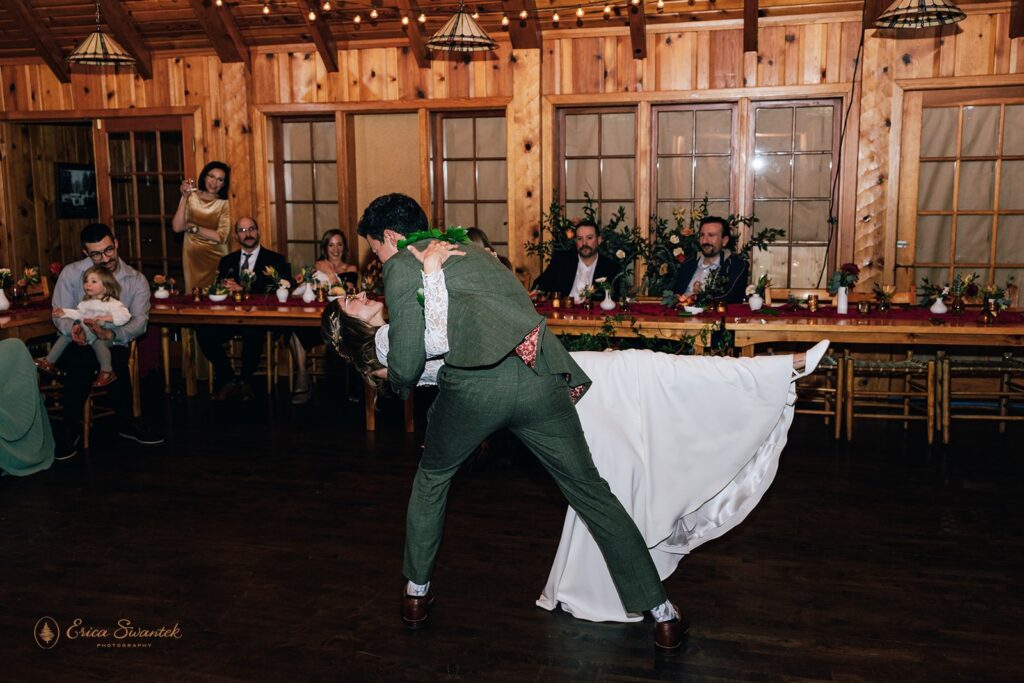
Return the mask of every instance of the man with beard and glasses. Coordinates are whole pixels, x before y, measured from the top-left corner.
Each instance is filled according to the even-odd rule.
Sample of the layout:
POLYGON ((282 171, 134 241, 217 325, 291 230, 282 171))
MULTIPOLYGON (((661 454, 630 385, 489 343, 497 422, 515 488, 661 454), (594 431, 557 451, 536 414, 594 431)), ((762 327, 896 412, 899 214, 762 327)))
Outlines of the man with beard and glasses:
POLYGON ((598 253, 602 241, 598 227, 593 222, 585 220, 577 224, 575 231, 576 253, 562 252, 554 255, 549 265, 533 284, 531 296, 536 296, 539 292, 556 293, 560 296, 571 296, 577 302, 582 301, 582 292, 596 280, 604 277, 609 283, 619 274, 620 266, 611 259, 598 253))
MULTIPOLYGON (((214 392, 211 399, 223 401, 236 396, 245 401, 254 399, 252 380, 262 354, 265 328, 253 326, 202 326, 197 331, 197 340, 201 349, 214 368, 214 392), (240 374, 236 375, 223 345, 236 333, 242 337, 242 365, 240 374)), ((240 217, 235 225, 235 236, 241 248, 222 257, 219 263, 217 278, 231 293, 243 291, 239 283, 241 271, 252 270, 255 277, 252 287, 253 292, 261 293, 277 283, 264 273, 268 266, 275 269, 280 278, 291 279, 291 269, 284 256, 261 245, 258 225, 251 217, 240 217)))
POLYGON ((699 238, 700 255, 690 259, 683 263, 678 272, 673 288, 673 292, 689 302, 698 294, 711 273, 720 268, 726 282, 724 298, 727 303, 742 303, 747 282, 748 268, 746 262, 728 249, 731 239, 729 225, 725 219, 715 216, 707 216, 700 221, 699 238))
POLYGON ((103 267, 112 273, 120 288, 120 300, 131 313, 131 319, 124 325, 109 329, 97 320, 75 321, 65 317, 54 318, 54 324, 62 334, 71 336, 75 343, 68 347, 56 365, 64 373, 62 434, 57 443, 56 459, 65 460, 75 456, 81 437, 81 427, 85 401, 92 389, 99 367, 95 354, 87 341, 83 326, 88 327, 98 338, 111 340, 111 363, 117 378, 107 389, 118 423, 118 436, 146 445, 163 444, 164 438, 151 433, 133 419, 131 381, 129 370, 129 343, 146 332, 150 308, 150 288, 145 277, 118 257, 119 244, 109 227, 102 223, 91 223, 82 230, 80 238, 85 258, 68 265, 62 270, 54 289, 52 307, 74 309, 84 299, 83 272, 94 266, 103 267))

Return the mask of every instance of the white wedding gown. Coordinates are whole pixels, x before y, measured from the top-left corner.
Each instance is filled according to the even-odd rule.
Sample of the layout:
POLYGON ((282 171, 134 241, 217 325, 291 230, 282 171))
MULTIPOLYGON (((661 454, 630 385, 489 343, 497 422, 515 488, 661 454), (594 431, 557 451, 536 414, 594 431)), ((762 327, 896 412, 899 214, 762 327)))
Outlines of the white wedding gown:
MULTIPOLYGON (((639 528, 662 579, 672 574, 682 557, 706 541, 717 538, 742 522, 772 483, 793 417, 795 396, 791 356, 773 356, 742 359, 680 356, 637 350, 609 352, 584 352, 571 354, 594 383, 576 406, 595 465, 639 528)), ((625 612, 599 549, 584 523, 569 507, 551 571, 537 605, 553 611, 558 605, 576 617, 594 621, 637 621, 643 616, 625 612)), ((442 271, 424 277, 427 357, 443 355, 447 350, 447 292, 442 271)), ((387 329, 384 325, 376 335, 378 358, 386 365, 387 329)), ((441 360, 429 361, 420 384, 434 384, 441 360)))

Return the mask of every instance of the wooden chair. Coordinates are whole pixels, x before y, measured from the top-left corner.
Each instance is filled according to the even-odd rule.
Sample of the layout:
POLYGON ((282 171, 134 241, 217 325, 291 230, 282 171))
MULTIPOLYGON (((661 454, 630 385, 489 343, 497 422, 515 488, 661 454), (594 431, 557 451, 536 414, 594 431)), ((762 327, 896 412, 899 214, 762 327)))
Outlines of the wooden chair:
POLYGON ((894 361, 882 359, 856 358, 848 354, 844 359, 845 376, 845 415, 847 440, 852 440, 854 423, 857 418, 897 420, 902 421, 905 431, 911 421, 923 421, 927 423, 927 437, 929 445, 933 442, 936 423, 937 399, 937 364, 935 358, 914 357, 913 351, 908 351, 903 359, 894 361), (882 383, 889 382, 889 388, 858 387, 858 380, 875 379, 882 383), (892 388, 892 382, 900 382, 899 388, 892 388))
POLYGON ((1005 352, 999 357, 953 358, 943 355, 940 362, 941 430, 943 444, 949 443, 952 420, 993 421, 998 422, 1000 434, 1005 432, 1007 421, 1024 421, 1024 358, 1015 355, 1011 352, 1005 352), (957 387, 954 383, 967 386, 957 387))
MULTIPOLYGON (((264 376, 266 381, 266 388, 268 395, 272 393, 274 384, 277 377, 276 364, 276 350, 273 332, 267 331, 264 336, 264 352, 254 374, 258 376, 264 376)), ((241 337, 233 337, 228 343, 227 357, 236 373, 240 370, 242 354, 241 346, 242 342, 241 337)), ((208 378, 207 376, 208 391, 212 395, 214 389, 214 370, 211 362, 207 361, 208 378)))
MULTIPOLYGON (((95 402, 108 396, 108 390, 104 387, 92 389, 86 398, 83 410, 82 435, 83 448, 89 449, 90 445, 92 427, 95 420, 115 415, 114 407, 95 402)), ((131 382, 132 404, 132 412, 135 419, 142 416, 138 369, 138 350, 136 341, 132 340, 129 346, 129 377, 131 382)), ((40 390, 46 399, 47 411, 52 419, 62 419, 63 407, 61 401, 63 394, 63 384, 54 377, 45 384, 41 385, 40 390)))

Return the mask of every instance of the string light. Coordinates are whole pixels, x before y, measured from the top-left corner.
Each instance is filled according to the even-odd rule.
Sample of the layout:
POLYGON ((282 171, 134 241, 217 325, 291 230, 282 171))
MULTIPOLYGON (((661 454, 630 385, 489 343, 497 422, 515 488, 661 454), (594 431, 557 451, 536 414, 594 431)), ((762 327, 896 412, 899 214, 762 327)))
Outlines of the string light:
POLYGON ((223 0, 215 0, 215 6, 220 7, 224 6, 223 5, 223 0))
POLYGON ((372 20, 376 20, 378 18, 379 14, 378 10, 374 7, 370 11, 369 15, 372 20))
POLYGON ((479 11, 474 11, 471 16, 474 20, 479 20, 480 16, 480 15, 479 11))
POLYGON ((353 19, 354 24, 358 25, 361 24, 361 15, 355 15, 353 19))
POLYGON ((270 13, 270 8, 269 4, 264 4, 262 9, 262 13, 265 15, 269 15, 270 13))
POLYGON ((663 11, 665 6, 665 4, 664 0, 658 0, 656 7, 659 12, 663 11))
POLYGON ((612 7, 609 5, 605 5, 603 12, 605 16, 605 18, 609 18, 612 12, 612 7))
POLYGON ((404 26, 408 26, 410 22, 409 17, 407 16, 402 16, 401 19, 401 24, 404 26))
POLYGON ((583 19, 585 12, 581 5, 576 11, 575 13, 577 18, 583 19))
POLYGON ((509 26, 510 22, 509 18, 508 17, 503 15, 501 21, 501 25, 505 27, 509 26))
POLYGON ((331 9, 331 4, 329 0, 325 0, 322 5, 322 10, 325 12, 329 12, 331 9))
POLYGON ((311 9, 308 13, 307 17, 311 22, 316 21, 317 17, 316 13, 315 11, 311 9))
POLYGON ((631 0, 631 4, 634 6, 636 6, 640 5, 640 0, 631 0))
POLYGON ((421 13, 417 19, 419 23, 424 24, 426 23, 427 19, 425 13, 421 13))
POLYGON ((553 23, 557 24, 560 20, 560 18, 559 14, 556 10, 553 14, 552 19, 553 23))
POLYGON ((528 14, 527 10, 522 10, 519 14, 519 18, 524 21, 528 19, 528 14))

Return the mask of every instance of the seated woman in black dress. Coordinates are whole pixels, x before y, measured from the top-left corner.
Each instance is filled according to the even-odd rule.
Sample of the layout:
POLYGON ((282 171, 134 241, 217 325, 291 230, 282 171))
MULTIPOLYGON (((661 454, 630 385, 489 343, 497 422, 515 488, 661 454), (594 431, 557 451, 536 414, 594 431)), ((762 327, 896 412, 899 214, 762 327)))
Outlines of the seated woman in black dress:
MULTIPOLYGON (((326 277, 330 287, 341 286, 348 292, 355 292, 358 282, 358 269, 356 265, 349 263, 348 243, 345 235, 339 228, 326 231, 322 236, 318 258, 314 265, 316 271, 326 277)), ((307 365, 307 352, 315 346, 322 343, 317 331, 313 329, 304 329, 294 332, 290 340, 290 345, 296 368, 296 379, 291 401, 294 404, 304 404, 310 399, 311 383, 307 365)))

